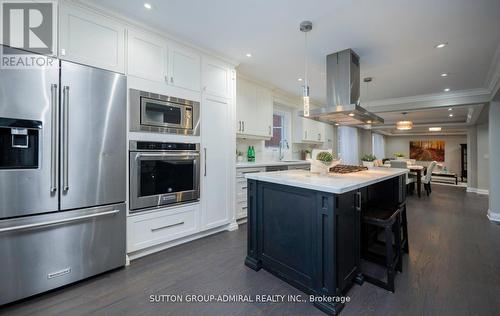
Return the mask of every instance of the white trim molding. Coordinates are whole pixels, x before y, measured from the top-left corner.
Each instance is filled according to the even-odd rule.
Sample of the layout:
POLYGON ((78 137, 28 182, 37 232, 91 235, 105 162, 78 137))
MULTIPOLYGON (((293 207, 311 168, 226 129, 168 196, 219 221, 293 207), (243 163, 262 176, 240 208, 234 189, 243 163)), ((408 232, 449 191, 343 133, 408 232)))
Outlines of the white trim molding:
POLYGON ((489 195, 489 190, 483 189, 474 188, 470 187, 467 187, 466 192, 479 194, 484 195, 489 195))
POLYGON ((500 224, 500 212, 492 212, 491 209, 488 209, 487 216, 490 221, 500 224))

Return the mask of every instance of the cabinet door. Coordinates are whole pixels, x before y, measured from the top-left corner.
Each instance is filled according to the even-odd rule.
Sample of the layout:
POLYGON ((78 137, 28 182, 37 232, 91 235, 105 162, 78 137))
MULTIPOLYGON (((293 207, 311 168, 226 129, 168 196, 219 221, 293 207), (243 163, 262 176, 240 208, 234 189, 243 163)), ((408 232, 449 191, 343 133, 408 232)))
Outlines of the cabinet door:
POLYGON ((260 87, 257 87, 257 98, 255 122, 254 122, 256 127, 255 134, 260 136, 267 137, 272 137, 273 109, 273 99, 271 90, 260 87))
POLYGON ((202 182, 202 228, 207 229, 223 225, 229 223, 229 183, 230 183, 228 166, 234 154, 228 152, 231 135, 229 126, 230 122, 229 117, 229 101, 226 99, 222 99, 205 96, 202 101, 202 123, 201 127, 202 133, 202 172, 201 176, 202 182))
POLYGON ((80 63, 117 72, 124 73, 125 37, 125 27, 102 16, 62 4, 60 18, 60 41, 59 58, 80 63))
POLYGON ((255 114, 255 106, 257 98, 255 86, 249 82, 243 79, 239 79, 237 83, 236 111, 237 123, 237 130, 238 134, 246 134, 252 129, 251 124, 252 118, 255 114))
POLYGON ((354 191, 350 192, 335 196, 335 231, 337 243, 336 244, 337 267, 338 287, 342 291, 349 286, 355 276, 359 273, 360 269, 360 207, 358 199, 358 192, 354 191))
POLYGON ((227 98, 231 97, 231 83, 230 85, 231 77, 231 71, 227 66, 220 62, 210 59, 206 58, 203 60, 202 73, 203 89, 205 94, 207 94, 218 97, 227 98))
POLYGON ((131 30, 128 31, 128 74, 137 77, 148 80, 159 82, 164 82, 167 71, 167 47, 165 42, 160 38, 149 35, 131 30))
POLYGON ((199 55, 186 49, 174 46, 170 46, 169 53, 169 63, 170 67, 169 80, 169 84, 178 87, 195 91, 200 91, 201 66, 200 57, 199 55))

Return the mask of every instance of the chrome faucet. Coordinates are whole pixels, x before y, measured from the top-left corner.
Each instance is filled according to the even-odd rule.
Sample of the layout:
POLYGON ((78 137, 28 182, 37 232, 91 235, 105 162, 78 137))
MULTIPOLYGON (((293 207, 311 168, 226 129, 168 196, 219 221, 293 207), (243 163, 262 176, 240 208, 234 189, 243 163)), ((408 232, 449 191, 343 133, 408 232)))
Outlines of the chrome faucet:
POLYGON ((279 161, 282 161, 284 157, 284 153, 283 151, 285 145, 287 150, 288 148, 289 150, 289 145, 286 139, 282 139, 279 143, 279 161))

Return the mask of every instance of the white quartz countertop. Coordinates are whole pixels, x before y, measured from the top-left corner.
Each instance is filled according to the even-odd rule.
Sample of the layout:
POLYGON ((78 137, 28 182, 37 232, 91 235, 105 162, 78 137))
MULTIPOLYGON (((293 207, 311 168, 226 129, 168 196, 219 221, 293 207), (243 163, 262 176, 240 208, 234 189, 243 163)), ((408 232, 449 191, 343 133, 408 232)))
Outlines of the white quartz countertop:
POLYGON ((309 161, 303 160, 290 160, 288 161, 267 161, 245 162, 237 162, 236 165, 237 168, 254 167, 278 166, 299 165, 309 165, 310 163, 309 161))
POLYGON ((294 170, 270 172, 252 173, 244 175, 246 178, 261 181, 314 190, 324 192, 340 194, 364 187, 376 183, 401 175, 408 173, 408 169, 389 168, 377 167, 364 171, 345 174, 341 174, 331 173, 322 175, 303 170, 294 170))

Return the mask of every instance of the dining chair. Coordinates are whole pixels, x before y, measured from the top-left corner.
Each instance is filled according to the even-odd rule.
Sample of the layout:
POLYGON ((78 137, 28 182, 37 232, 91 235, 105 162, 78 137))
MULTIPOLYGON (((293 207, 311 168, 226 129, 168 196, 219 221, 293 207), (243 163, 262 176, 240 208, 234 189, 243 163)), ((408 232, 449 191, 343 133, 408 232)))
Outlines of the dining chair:
POLYGON ((422 176, 422 182, 426 191, 428 197, 432 192, 431 185, 432 173, 436 167, 437 163, 436 161, 433 161, 428 165, 426 175, 422 176))
MULTIPOLYGON (((416 183, 416 178, 410 174, 408 172, 405 177, 406 181, 407 189, 408 192, 413 192, 414 186, 415 181, 416 183), (410 190, 408 190, 410 184, 411 186, 410 190)), ((408 168, 408 164, 407 161, 399 160, 391 160, 390 162, 391 168, 399 168, 404 169, 408 168)))

